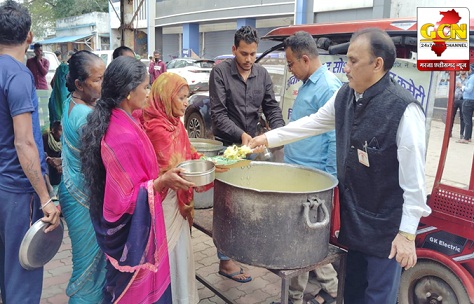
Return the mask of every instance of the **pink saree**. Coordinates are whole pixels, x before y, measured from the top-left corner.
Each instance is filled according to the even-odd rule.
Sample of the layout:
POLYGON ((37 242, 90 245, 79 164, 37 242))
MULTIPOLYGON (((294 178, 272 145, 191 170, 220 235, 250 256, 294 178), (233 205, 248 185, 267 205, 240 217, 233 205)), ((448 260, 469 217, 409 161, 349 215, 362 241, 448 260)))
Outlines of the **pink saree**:
MULTIPOLYGON (((176 74, 167 72, 162 74, 155 82, 153 86, 149 102, 143 110, 140 119, 147 134, 154 148, 161 173, 175 167, 180 163, 186 160, 199 159, 201 156, 190 143, 186 130, 179 117, 172 116, 172 100, 184 86, 188 86, 186 80, 182 77, 176 74)), ((192 225, 193 209, 193 188, 186 191, 182 190, 177 191, 178 200, 180 212, 183 217, 188 219, 189 224, 192 225)), ((203 191, 207 189, 197 189, 197 191, 203 191)), ((208 190, 212 185, 207 187, 208 190)))
POLYGON ((153 147, 147 136, 133 118, 120 109, 113 109, 110 124, 101 144, 102 159, 106 170, 106 182, 103 211, 103 216, 98 223, 94 223, 99 244, 106 255, 109 263, 108 267, 106 287, 106 301, 113 303, 171 303, 171 296, 169 262, 166 234, 160 195, 153 190, 153 180, 158 176, 159 172, 153 147))

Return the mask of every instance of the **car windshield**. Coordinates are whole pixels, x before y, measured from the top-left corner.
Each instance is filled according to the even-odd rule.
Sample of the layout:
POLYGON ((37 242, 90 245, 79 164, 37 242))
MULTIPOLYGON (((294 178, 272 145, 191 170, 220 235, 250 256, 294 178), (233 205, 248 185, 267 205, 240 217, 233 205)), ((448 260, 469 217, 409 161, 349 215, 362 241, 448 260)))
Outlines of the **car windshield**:
POLYGON ((191 59, 174 59, 167 63, 167 67, 168 69, 179 68, 183 68, 187 66, 193 66, 193 63, 197 60, 191 59))

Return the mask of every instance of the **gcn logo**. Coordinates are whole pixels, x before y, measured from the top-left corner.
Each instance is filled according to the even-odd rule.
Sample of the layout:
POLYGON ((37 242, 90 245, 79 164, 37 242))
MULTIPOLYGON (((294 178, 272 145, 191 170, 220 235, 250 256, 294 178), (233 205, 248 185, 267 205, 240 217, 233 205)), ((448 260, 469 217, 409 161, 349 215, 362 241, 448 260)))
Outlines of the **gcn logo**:
POLYGON ((466 8, 418 8, 418 70, 469 70, 469 10, 466 8), (437 15, 441 17, 439 21, 433 22, 433 16, 437 15))

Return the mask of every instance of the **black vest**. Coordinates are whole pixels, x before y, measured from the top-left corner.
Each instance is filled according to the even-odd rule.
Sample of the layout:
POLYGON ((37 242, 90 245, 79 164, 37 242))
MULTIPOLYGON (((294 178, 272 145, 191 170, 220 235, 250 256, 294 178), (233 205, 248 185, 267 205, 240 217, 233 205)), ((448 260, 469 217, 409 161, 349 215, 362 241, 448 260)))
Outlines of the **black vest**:
POLYGON ((388 257, 391 249, 391 243, 398 232, 402 214, 403 192, 399 184, 396 136, 400 121, 407 106, 413 102, 417 102, 409 93, 395 82, 388 73, 375 84, 363 93, 363 97, 356 102, 353 90, 346 83, 339 91, 335 100, 335 107, 337 158, 337 171, 339 183, 341 210, 341 229, 338 241, 352 249, 380 257, 388 257), (358 149, 368 153, 370 167, 360 164, 358 156, 358 149))

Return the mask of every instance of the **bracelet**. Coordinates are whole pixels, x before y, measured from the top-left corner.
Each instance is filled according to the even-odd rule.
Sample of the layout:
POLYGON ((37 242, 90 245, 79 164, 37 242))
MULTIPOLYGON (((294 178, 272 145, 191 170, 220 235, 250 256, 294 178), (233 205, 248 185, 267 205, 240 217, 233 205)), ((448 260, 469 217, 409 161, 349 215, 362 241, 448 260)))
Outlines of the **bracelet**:
POLYGON ((51 197, 46 203, 39 208, 40 210, 44 210, 42 209, 53 201, 51 197))
POLYGON ((397 233, 404 237, 409 241, 414 241, 416 239, 416 235, 401 231, 400 231, 397 233))

